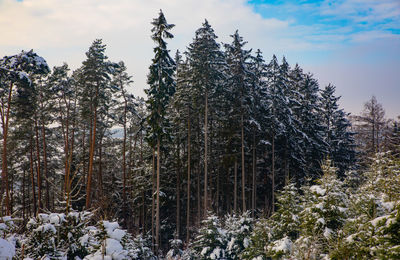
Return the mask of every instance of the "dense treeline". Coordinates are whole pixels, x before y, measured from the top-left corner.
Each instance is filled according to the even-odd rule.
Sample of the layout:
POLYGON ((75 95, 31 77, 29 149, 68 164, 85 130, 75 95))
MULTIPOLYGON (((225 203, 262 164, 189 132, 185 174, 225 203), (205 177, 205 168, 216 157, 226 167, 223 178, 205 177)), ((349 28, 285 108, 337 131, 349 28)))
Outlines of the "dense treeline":
POLYGON ((360 123, 352 129, 348 116, 339 106, 334 85, 321 88, 311 73, 304 72, 299 65, 290 66, 284 57, 280 63, 274 55, 269 63, 265 61, 260 50, 253 51, 246 48, 246 43, 237 31, 231 36, 232 42, 221 45, 207 20, 196 32, 192 42, 183 53, 177 52, 174 58, 170 57, 166 41, 174 36, 169 32, 173 27, 161 13, 153 21, 152 38, 155 42, 154 57, 148 76, 147 100, 135 97, 128 91, 134 83, 123 62, 111 62, 106 55, 106 47, 99 38, 92 43, 80 68, 71 71, 67 64, 49 69, 45 61, 32 51, 4 57, 0 60, 1 110, 2 135, 1 214, 21 217, 24 222, 40 213, 92 210, 98 219, 117 219, 130 233, 151 234, 154 249, 165 249, 169 239, 174 237, 189 241, 195 229, 211 210, 218 215, 250 211, 252 217, 269 216, 275 212, 275 193, 290 182, 300 186, 322 176, 321 162, 328 157, 338 169, 337 174, 342 178, 347 170, 354 168, 357 153, 367 160, 373 153, 396 147, 399 142, 399 122, 385 122, 383 110, 374 98, 366 105, 365 114, 353 119, 360 123), (362 147, 363 153, 357 152, 356 144, 362 147))

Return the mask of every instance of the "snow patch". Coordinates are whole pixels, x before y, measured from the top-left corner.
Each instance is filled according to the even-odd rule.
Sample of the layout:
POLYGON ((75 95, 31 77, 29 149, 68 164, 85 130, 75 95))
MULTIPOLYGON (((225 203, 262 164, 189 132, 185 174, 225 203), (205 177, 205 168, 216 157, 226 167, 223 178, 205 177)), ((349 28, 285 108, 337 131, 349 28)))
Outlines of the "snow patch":
POLYGON ((272 248, 272 250, 276 252, 280 252, 289 253, 291 251, 292 245, 293 244, 291 240, 287 237, 285 237, 281 239, 276 241, 273 244, 275 245, 272 248))
POLYGON ((15 247, 13 244, 6 240, 2 238, 0 238, 0 259, 9 260, 11 260, 15 255, 15 247))
POLYGON ((326 191, 327 190, 322 188, 318 185, 314 185, 310 187, 310 189, 311 191, 320 195, 325 195, 326 191))

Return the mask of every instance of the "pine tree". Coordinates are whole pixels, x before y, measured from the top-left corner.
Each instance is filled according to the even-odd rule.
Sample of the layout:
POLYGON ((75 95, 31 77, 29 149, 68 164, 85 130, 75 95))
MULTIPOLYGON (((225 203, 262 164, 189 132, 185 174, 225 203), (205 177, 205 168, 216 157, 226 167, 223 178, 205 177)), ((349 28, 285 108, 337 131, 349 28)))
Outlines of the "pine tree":
POLYGON ((354 164, 355 160, 355 152, 354 133, 350 131, 351 124, 347 118, 349 116, 342 109, 339 109, 338 101, 339 97, 334 97, 335 87, 329 83, 321 92, 321 112, 325 129, 324 138, 328 148, 328 155, 338 169, 338 174, 342 176, 346 170, 348 170, 350 166, 354 164))
POLYGON ((241 158, 242 200, 242 212, 246 211, 246 199, 245 177, 246 179, 245 170, 245 124, 249 117, 251 107, 249 100, 251 88, 252 75, 249 69, 250 56, 251 50, 244 50, 243 48, 246 43, 236 30, 235 34, 231 35, 233 41, 230 45, 226 44, 225 46, 226 50, 227 62, 229 70, 229 89, 231 93, 233 102, 232 105, 234 107, 233 114, 239 115, 238 119, 240 123, 239 129, 240 135, 241 158))
POLYGON ((195 38, 188 48, 187 55, 189 63, 189 69, 193 86, 198 92, 204 103, 201 107, 204 113, 204 180, 203 213, 206 214, 209 207, 208 202, 209 198, 208 175, 209 158, 211 158, 209 154, 209 141, 208 137, 209 131, 209 115, 215 107, 215 104, 212 98, 218 91, 219 86, 223 76, 221 67, 224 63, 224 57, 219 45, 216 41, 217 37, 214 32, 214 31, 206 19, 201 28, 198 29, 195 33, 195 38))
MULTIPOLYGON (((90 135, 89 162, 86 189, 86 209, 91 207, 93 167, 96 147, 101 140, 97 140, 99 133, 99 127, 98 126, 99 120, 104 114, 104 110, 108 105, 110 101, 110 94, 111 90, 110 85, 111 75, 116 65, 108 61, 105 53, 106 45, 103 44, 101 39, 97 39, 92 44, 86 54, 87 59, 82 63, 81 74, 81 83, 84 87, 82 90, 80 103, 81 109, 83 109, 82 113, 87 116, 87 119, 90 123, 90 135)), ((98 188, 102 191, 102 186, 98 188)))
POLYGON ((49 71, 46 61, 31 50, 28 53, 23 51, 19 54, 11 56, 6 56, 0 60, 0 82, 2 90, 0 94, 1 104, 1 120, 3 137, 2 164, 2 175, 1 173, 2 182, 0 194, 0 201, 2 201, 5 192, 5 205, 7 214, 11 214, 12 209, 10 204, 9 181, 7 159, 7 140, 9 127, 11 107, 15 90, 17 91, 17 96, 19 99, 19 104, 26 102, 28 102, 24 104, 30 106, 34 86, 32 84, 31 76, 35 74, 47 74, 49 71))
POLYGON ((161 9, 158 18, 153 19, 152 38, 156 45, 154 49, 155 56, 153 59, 149 69, 148 79, 149 89, 144 90, 148 96, 147 105, 148 103, 149 114, 147 118, 150 128, 148 139, 152 147, 157 149, 157 165, 156 200, 157 204, 156 209, 156 222, 155 245, 157 251, 160 245, 159 243, 160 215, 160 173, 161 153, 160 149, 162 140, 167 137, 166 128, 166 108, 172 95, 175 93, 175 81, 173 75, 176 67, 174 60, 169 56, 169 52, 167 49, 165 39, 170 39, 174 37, 169 31, 175 26, 172 24, 168 24, 161 9))

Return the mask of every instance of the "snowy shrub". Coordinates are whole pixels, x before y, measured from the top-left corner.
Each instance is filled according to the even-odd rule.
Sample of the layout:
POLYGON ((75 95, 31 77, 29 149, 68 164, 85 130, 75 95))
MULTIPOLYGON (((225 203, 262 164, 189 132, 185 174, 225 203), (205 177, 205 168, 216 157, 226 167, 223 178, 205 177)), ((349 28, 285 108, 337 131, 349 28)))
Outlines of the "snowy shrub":
POLYGON ((276 206, 277 210, 268 220, 268 224, 271 228, 271 235, 273 240, 279 240, 285 237, 287 237, 293 240, 297 239, 300 231, 300 223, 299 214, 302 209, 300 203, 300 195, 297 188, 294 183, 289 183, 277 194, 276 199, 277 199, 276 206))
POLYGON ((292 241, 298 238, 300 227, 299 212, 301 211, 301 207, 299 199, 300 196, 297 188, 294 183, 289 183, 276 196, 277 200, 276 205, 277 210, 271 217, 266 220, 262 220, 256 224, 251 236, 249 249, 248 247, 243 254, 244 259, 255 259, 253 258, 265 259, 268 257, 279 258, 285 255, 290 255, 292 247, 292 241))
POLYGON ((157 259, 152 250, 151 249, 151 237, 145 237, 145 238, 140 234, 135 237, 136 238, 131 239, 130 236, 125 236, 123 239, 123 244, 125 244, 128 249, 130 258, 132 259, 139 260, 153 260, 157 259))
POLYGON ((253 229, 253 220, 250 216, 250 212, 246 212, 241 215, 237 215, 235 214, 227 216, 224 224, 226 231, 226 238, 228 242, 226 248, 226 256, 230 259, 240 259, 240 255, 243 251, 245 249, 249 246, 250 242, 250 236, 253 229))
POLYGON ((318 185, 307 186, 303 187, 304 192, 302 210, 299 215, 300 219, 300 237, 293 243, 294 256, 297 258, 320 258, 329 252, 329 246, 331 242, 336 240, 339 231, 345 223, 348 210, 348 197, 344 190, 343 182, 337 179, 336 174, 336 168, 332 167, 331 162, 328 160, 323 163, 322 168, 324 174, 322 178, 317 181, 318 185))
POLYGON ((213 259, 223 259, 226 254, 225 249, 227 244, 226 237, 226 230, 223 229, 221 225, 218 217, 214 215, 211 215, 202 221, 202 227, 200 228, 198 236, 195 239, 192 245, 193 253, 196 258, 204 260, 213 259))
POLYGON ((190 249, 185 251, 182 257, 184 259, 242 259, 241 253, 250 245, 250 238, 253 228, 253 219, 249 217, 249 211, 241 215, 226 215, 222 224, 220 220, 217 216, 212 215, 203 221, 197 236, 190 246, 190 249), (188 255, 192 254, 191 258, 184 258, 190 256, 188 255))
POLYGON ((267 259, 267 251, 266 253, 267 248, 266 247, 269 242, 271 238, 270 233, 271 235, 271 227, 268 226, 267 220, 262 219, 257 222, 254 225, 253 231, 250 236, 250 243, 248 247, 243 251, 241 255, 242 259, 253 259, 262 260, 267 259))
POLYGON ((151 250, 150 243, 150 239, 145 239, 140 235, 134 238, 124 230, 120 228, 119 224, 116 222, 104 221, 100 221, 96 227, 88 227, 88 234, 81 239, 87 246, 90 253, 83 259, 88 260, 107 259, 112 260, 135 259, 151 260, 156 258, 151 250))
POLYGON ((370 168, 365 174, 365 181, 361 187, 351 196, 349 211, 350 217, 343 229, 335 248, 331 252, 330 256, 335 259, 350 258, 368 258, 375 259, 379 258, 396 259, 400 258, 400 219, 399 215, 400 203, 400 199, 398 186, 400 167, 399 161, 390 159, 390 154, 379 153, 376 156, 370 168))
POLYGON ((35 218, 31 218, 27 224, 27 232, 25 237, 22 242, 25 247, 25 255, 32 258, 49 257, 55 259, 65 257, 72 259, 75 257, 83 257, 87 254, 86 245, 81 243, 81 238, 86 232, 86 227, 92 215, 90 212, 71 212, 67 214, 62 213, 40 214, 35 218))
POLYGON ((178 239, 174 239, 170 240, 170 249, 167 254, 166 258, 168 259, 166 260, 177 260, 182 258, 183 252, 182 248, 183 244, 182 240, 178 239))

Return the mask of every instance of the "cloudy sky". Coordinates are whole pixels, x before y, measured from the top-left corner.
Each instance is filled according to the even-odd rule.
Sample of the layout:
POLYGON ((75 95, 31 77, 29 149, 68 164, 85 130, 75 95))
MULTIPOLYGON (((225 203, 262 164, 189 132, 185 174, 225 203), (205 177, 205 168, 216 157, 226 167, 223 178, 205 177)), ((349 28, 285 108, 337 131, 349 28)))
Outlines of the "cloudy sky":
POLYGON ((131 89, 134 94, 144 96, 143 90, 146 86, 146 75, 151 61, 153 44, 150 38, 151 22, 161 8, 169 22, 176 25, 172 32, 176 36, 168 44, 172 54, 178 49, 183 51, 193 38, 195 30, 200 27, 205 17, 213 27, 221 42, 230 42, 230 35, 237 29, 248 43, 247 48, 262 49, 267 62, 275 53, 280 60, 284 55, 292 66, 298 63, 305 71, 312 72, 319 81, 322 88, 330 82, 337 87, 337 94, 342 96, 341 105, 347 111, 357 115, 361 110, 364 103, 374 94, 386 110, 387 116, 393 118, 400 115, 400 0, 317 0, 313 1, 267 0, 72 0, 0 0, 0 56, 11 55, 23 50, 33 49, 47 60, 51 67, 67 62, 71 68, 77 68, 85 58, 85 53, 95 38, 101 38, 107 46, 107 54, 111 61, 124 61, 135 81, 131 89))

